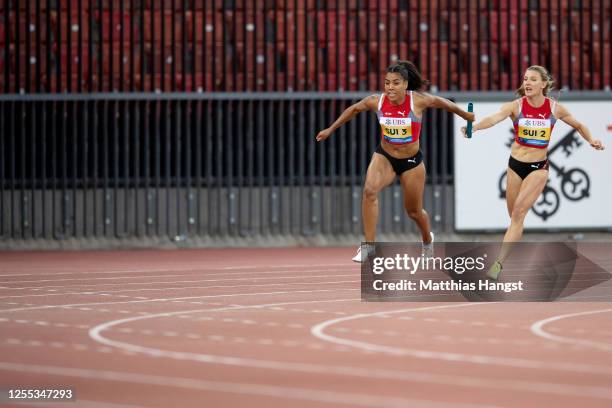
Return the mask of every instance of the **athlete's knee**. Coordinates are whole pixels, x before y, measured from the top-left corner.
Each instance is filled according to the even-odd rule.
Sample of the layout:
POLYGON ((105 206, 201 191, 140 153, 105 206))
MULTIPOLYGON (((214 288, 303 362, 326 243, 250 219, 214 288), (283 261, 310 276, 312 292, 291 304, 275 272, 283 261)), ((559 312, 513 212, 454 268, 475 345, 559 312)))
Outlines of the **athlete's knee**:
POLYGON ((406 212, 409 217, 414 220, 419 218, 422 216, 423 212, 422 208, 414 208, 406 207, 406 212))
POLYGON ((364 187, 363 195, 364 199, 370 201, 374 201, 377 199, 379 191, 375 186, 370 185, 366 184, 364 187))
POLYGON ((511 218, 512 222, 523 222, 529 210, 529 207, 521 206, 515 206, 512 211, 511 214, 511 218))

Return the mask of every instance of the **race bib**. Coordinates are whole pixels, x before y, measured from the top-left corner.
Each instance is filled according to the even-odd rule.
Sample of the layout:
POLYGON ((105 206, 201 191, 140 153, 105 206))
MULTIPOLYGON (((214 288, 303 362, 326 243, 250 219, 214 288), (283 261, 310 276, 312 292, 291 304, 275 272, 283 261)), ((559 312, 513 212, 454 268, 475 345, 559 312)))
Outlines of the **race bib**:
POLYGON ((546 146, 550 140, 551 134, 551 123, 550 119, 543 119, 521 118, 518 125, 518 137, 522 143, 538 146, 546 146))
POLYGON ((413 141, 411 125, 411 118, 392 118, 382 117, 379 122, 381 127, 384 138, 391 143, 400 144, 409 143, 413 141))

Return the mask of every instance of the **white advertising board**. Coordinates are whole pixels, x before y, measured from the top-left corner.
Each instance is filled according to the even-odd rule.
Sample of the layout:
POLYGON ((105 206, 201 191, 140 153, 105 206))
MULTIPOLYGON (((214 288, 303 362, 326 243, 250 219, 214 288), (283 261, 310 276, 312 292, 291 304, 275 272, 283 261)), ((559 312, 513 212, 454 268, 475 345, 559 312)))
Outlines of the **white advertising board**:
MULTIPOLYGON (((544 191, 529 212, 525 221, 525 229, 551 229, 612 228, 612 101, 580 102, 561 102, 575 118, 587 126, 595 139, 600 139, 607 148, 603 151, 596 151, 572 128, 562 121, 557 120, 549 146, 548 157, 550 165, 549 180, 544 191)), ((491 128, 476 132, 471 139, 464 138, 459 130, 466 122, 455 115, 454 155, 455 169, 455 229, 459 231, 480 230, 502 230, 508 227, 510 221, 505 202, 505 177, 513 133, 511 120, 507 119, 491 128)), ((475 101, 474 106, 477 121, 498 111, 503 102, 494 102, 479 103, 475 101)))

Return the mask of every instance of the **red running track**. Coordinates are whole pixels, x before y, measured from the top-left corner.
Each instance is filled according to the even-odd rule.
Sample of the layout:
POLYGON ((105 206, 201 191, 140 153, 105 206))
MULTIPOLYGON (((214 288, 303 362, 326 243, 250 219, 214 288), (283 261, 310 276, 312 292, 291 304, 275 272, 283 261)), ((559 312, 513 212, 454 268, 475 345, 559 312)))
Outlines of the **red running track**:
MULTIPOLYGON (((608 303, 361 303, 359 266, 350 261, 353 248, 305 248, 297 249, 248 249, 99 252, 0 253, 0 388, 72 388, 77 402, 50 403, 46 406, 126 408, 131 407, 430 407, 612 407, 612 305, 608 303)), ((42 406, 35 402, 10 406, 42 406)))

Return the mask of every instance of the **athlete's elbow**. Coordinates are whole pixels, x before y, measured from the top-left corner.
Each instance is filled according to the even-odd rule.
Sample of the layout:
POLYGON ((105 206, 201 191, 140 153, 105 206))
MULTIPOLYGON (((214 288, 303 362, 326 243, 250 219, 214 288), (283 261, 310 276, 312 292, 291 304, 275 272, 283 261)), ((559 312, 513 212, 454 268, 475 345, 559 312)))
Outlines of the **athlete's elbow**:
POLYGON ((353 105, 346 109, 346 112, 351 118, 355 116, 362 111, 358 105, 353 105))
POLYGON ((581 134, 584 134, 587 130, 586 126, 583 123, 579 122, 578 122, 574 128, 577 131, 581 134))

